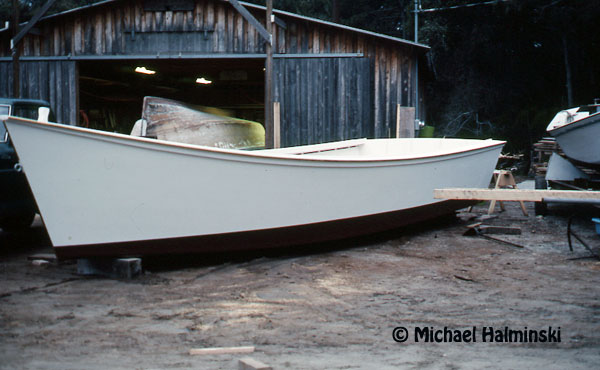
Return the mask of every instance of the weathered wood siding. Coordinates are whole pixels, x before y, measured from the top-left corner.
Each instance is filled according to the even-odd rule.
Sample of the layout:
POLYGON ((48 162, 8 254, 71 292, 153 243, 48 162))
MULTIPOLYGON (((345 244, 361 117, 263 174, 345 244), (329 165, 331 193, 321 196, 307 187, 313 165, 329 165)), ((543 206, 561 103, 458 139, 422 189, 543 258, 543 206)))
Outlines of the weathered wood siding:
MULTIPOLYGON (((43 99, 50 103, 58 122, 76 124, 78 111, 78 83, 77 64, 73 61, 29 61, 20 63, 20 98, 43 99)), ((0 62, 0 97, 14 97, 13 85, 12 62, 0 62)))
MULTIPOLYGON (((176 58, 180 55, 261 54, 265 53, 264 42, 258 33, 228 2, 216 0, 195 0, 190 8, 185 10, 165 10, 155 4, 170 4, 168 0, 159 2, 151 1, 153 6, 144 8, 143 0, 109 2, 44 19, 37 25, 41 35, 28 34, 22 41, 22 53, 23 57, 63 56, 78 57, 109 56, 132 57, 158 55, 176 58)), ((392 137, 396 131, 396 120, 397 104, 404 106, 415 106, 415 62, 422 50, 408 44, 275 12, 287 24, 286 29, 274 26, 275 54, 304 54, 361 53, 371 61, 370 78, 370 134, 374 137, 392 137)), ((0 57, 10 58, 8 31, 0 34, 0 57)), ((264 22, 264 11, 248 5, 249 10, 259 21, 264 22)), ((286 117, 290 116, 289 110, 298 108, 284 103, 281 108, 286 117)), ((352 74, 348 74, 339 81, 350 83, 357 78, 352 74)), ((306 101, 305 109, 318 105, 318 101, 306 101)), ((351 127, 352 123, 340 121, 339 125, 351 127)), ((306 68, 297 73, 310 73, 311 68, 306 68)), ((312 76, 305 76, 302 81, 312 81, 312 76)), ((424 116, 421 105, 420 118, 424 116)), ((337 65, 345 65, 341 60, 337 65)), ((77 104, 71 103, 73 109, 77 104)))
POLYGON ((280 102, 284 108, 281 112, 281 145, 285 147, 304 144, 309 144, 373 136, 372 129, 370 84, 370 60, 366 58, 287 58, 274 61, 274 71, 276 84, 274 88, 274 100, 280 102))

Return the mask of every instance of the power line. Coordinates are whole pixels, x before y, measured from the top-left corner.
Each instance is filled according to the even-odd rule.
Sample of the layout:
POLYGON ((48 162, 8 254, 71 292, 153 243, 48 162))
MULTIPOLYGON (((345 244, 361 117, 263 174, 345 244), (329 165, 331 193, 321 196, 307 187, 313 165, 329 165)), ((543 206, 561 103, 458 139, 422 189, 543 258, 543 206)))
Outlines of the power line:
POLYGON ((426 13, 446 10, 450 10, 462 8, 473 7, 483 5, 490 5, 502 3, 512 1, 510 0, 491 0, 493 1, 488 1, 484 2, 467 4, 457 5, 453 6, 436 8, 422 9, 416 10, 412 12, 422 13, 426 13))

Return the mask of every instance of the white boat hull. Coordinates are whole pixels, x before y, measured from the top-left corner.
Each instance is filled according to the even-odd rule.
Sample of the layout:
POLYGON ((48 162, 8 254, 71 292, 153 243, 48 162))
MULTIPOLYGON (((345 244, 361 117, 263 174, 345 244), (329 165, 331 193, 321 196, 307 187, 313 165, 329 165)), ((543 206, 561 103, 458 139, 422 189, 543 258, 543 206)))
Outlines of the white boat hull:
POLYGON ((600 112, 555 128, 548 131, 556 140, 566 156, 573 160, 594 166, 600 166, 600 112))
POLYGON ((5 122, 21 161, 52 243, 58 255, 117 255, 176 252, 185 250, 174 240, 182 241, 186 251, 212 251, 231 235, 235 245, 231 249, 243 249, 245 241, 257 241, 253 248, 329 239, 396 227, 427 217, 403 218, 403 211, 429 207, 431 216, 462 207, 464 203, 449 205, 433 198, 433 189, 455 187, 487 187, 503 143, 491 140, 429 139, 401 139, 357 140, 336 144, 341 150, 327 150, 333 144, 248 152, 171 143, 62 125, 39 123, 9 116, 5 122), (330 234, 302 234, 316 230, 310 226, 329 225, 336 229, 330 234), (205 237, 205 243, 195 243, 197 237, 205 237), (363 223, 370 218, 380 225, 363 223), (279 231, 277 238, 272 238, 270 231, 279 231))

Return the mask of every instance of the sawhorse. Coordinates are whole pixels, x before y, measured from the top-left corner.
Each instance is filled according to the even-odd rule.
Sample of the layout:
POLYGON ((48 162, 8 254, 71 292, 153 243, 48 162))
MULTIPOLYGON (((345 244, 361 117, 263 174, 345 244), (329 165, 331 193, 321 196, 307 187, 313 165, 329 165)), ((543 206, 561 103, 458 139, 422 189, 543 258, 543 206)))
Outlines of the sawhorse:
MULTIPOLYGON (((504 188, 508 188, 517 189, 516 183, 511 171, 503 170, 495 170, 493 176, 493 180, 495 184, 495 189, 504 188)), ((492 214, 494 211, 496 200, 491 200, 490 205, 488 210, 488 214, 492 214)), ((526 208, 523 201, 519 201, 521 209, 524 215, 528 216, 526 208)), ((500 205, 501 210, 505 212, 503 201, 498 201, 500 205)))

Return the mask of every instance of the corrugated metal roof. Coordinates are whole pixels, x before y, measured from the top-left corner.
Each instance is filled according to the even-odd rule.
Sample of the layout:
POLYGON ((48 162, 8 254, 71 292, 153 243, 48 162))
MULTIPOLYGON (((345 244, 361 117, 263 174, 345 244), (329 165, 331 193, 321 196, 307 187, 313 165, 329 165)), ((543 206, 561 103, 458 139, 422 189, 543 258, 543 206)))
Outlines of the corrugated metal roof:
MULTIPOLYGON (((425 49, 430 49, 429 46, 400 38, 390 36, 374 32, 356 28, 336 23, 305 16, 285 11, 274 9, 273 12, 276 15, 284 16, 315 23, 331 27, 358 33, 373 37, 379 38, 425 49)), ((105 0, 99 2, 50 15, 42 18, 41 20, 49 19, 58 17, 88 9, 119 1, 122 0, 105 0)), ((240 3, 246 7, 261 10, 266 10, 265 6, 258 5, 240 1, 240 3)), ((1 33, 8 30, 2 30, 1 33)), ((226 2, 228 0, 220 0, 226 2)))

